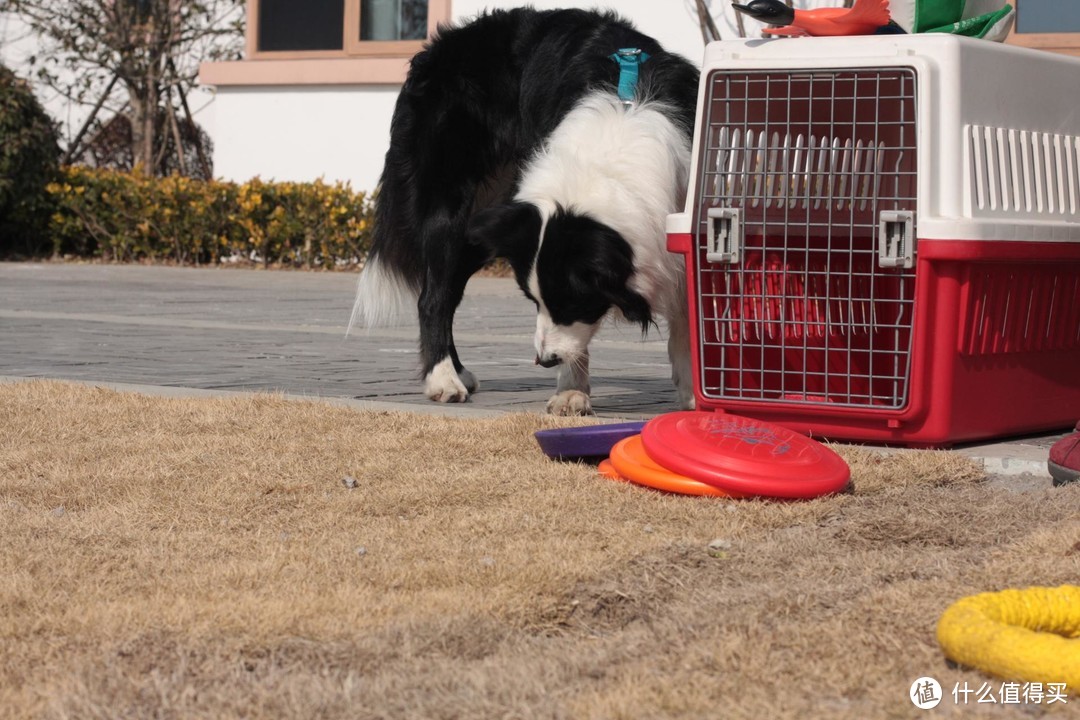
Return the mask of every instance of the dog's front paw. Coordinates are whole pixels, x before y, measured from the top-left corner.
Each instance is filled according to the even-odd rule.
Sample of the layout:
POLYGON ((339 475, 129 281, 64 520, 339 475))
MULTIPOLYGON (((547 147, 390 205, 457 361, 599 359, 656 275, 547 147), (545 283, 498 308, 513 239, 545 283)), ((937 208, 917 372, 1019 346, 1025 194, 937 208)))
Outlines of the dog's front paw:
MULTIPOLYGON (((431 400, 444 403, 454 403, 467 401, 469 394, 469 389, 458 375, 454 368, 451 360, 448 358, 434 367, 425 380, 425 394, 431 400)), ((467 378, 475 388, 476 381, 470 372, 467 378)))
POLYGON ((593 414, 589 395, 577 390, 566 390, 551 397, 547 405, 547 412, 552 415, 565 416, 580 416, 593 414))
POLYGON ((460 380, 468 392, 469 393, 476 393, 479 388, 479 382, 472 372, 463 367, 461 371, 458 374, 460 380))

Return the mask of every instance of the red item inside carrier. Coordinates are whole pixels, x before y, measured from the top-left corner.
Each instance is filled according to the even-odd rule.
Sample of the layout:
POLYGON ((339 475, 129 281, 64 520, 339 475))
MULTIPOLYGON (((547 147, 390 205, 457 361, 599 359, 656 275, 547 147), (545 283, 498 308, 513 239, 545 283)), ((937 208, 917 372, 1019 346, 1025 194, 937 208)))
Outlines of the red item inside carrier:
POLYGON ((935 445, 1064 427, 1080 416, 1080 120, 1061 97, 1018 111, 1030 118, 992 117, 1001 107, 979 91, 990 76, 997 96, 1029 77, 1039 77, 1042 91, 1080 97, 1080 62, 963 38, 918 36, 893 39, 838 38, 716 43, 707 52, 687 213, 669 217, 669 248, 686 254, 698 407, 727 410, 779 423, 813 436, 917 445, 935 445))

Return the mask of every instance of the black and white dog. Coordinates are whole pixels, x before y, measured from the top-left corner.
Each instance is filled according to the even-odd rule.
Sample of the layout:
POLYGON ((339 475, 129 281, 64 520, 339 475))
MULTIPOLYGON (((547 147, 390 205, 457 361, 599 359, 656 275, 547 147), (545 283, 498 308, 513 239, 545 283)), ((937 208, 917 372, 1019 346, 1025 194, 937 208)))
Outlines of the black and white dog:
POLYGON ((682 406, 692 405, 686 294, 682 258, 666 251, 665 221, 667 214, 681 210, 685 196, 698 81, 698 69, 613 14, 584 10, 494 10, 460 27, 445 28, 414 60, 396 105, 376 209, 372 251, 360 278, 352 320, 370 327, 389 323, 419 307, 421 357, 426 396, 438 402, 462 402, 479 387, 475 376, 461 364, 452 337, 453 318, 469 278, 493 257, 507 258, 525 295, 537 305, 536 360, 545 367, 558 366, 558 391, 547 407, 555 414, 589 414, 588 344, 605 316, 613 314, 647 329, 657 316, 667 319, 674 380, 682 406), (617 53, 627 48, 642 51, 633 101, 624 103, 616 92, 621 78, 617 53))

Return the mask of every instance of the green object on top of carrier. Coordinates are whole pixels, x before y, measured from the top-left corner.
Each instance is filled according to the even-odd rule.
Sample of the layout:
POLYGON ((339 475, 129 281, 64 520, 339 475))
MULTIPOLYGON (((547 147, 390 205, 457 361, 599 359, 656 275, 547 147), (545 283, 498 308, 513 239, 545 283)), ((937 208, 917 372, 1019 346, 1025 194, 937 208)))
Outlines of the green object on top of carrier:
POLYGON ((909 33, 948 33, 1001 42, 1007 37, 1015 19, 1015 8, 998 0, 890 0, 890 13, 893 21, 909 33))

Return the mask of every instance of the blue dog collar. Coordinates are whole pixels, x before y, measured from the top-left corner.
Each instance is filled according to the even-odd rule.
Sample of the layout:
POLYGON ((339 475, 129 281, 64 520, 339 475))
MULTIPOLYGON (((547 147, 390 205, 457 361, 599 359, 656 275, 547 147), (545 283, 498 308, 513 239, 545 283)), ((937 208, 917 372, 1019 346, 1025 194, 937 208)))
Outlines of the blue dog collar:
POLYGON ((628 104, 634 100, 638 82, 640 65, 648 60, 650 56, 646 53, 636 48, 620 49, 609 57, 619 65, 620 72, 618 86, 618 95, 621 101, 628 104))

